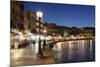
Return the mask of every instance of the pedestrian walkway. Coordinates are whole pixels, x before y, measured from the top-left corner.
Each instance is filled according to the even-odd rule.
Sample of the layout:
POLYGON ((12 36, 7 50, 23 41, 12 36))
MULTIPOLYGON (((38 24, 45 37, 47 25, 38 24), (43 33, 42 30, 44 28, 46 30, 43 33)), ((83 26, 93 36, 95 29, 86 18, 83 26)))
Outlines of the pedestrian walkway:
POLYGON ((54 64, 55 62, 54 56, 53 55, 51 51, 48 46, 46 46, 46 50, 43 57, 41 58, 38 57, 30 47, 32 46, 28 46, 27 48, 15 49, 11 49, 11 66, 17 66, 30 65, 36 65, 49 64, 54 64))

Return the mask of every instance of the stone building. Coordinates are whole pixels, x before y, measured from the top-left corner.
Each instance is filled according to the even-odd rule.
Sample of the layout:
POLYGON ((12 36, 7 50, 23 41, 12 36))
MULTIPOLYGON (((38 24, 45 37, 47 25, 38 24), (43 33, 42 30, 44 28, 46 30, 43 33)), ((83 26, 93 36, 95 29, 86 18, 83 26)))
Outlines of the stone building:
POLYGON ((24 25, 26 30, 27 30, 35 34, 37 34, 39 29, 41 29, 40 33, 41 32, 43 32, 41 31, 45 28, 43 27, 44 25, 42 21, 40 22, 37 17, 36 15, 36 11, 24 11, 24 22, 25 24, 24 25))
POLYGON ((15 29, 20 31, 25 29, 24 24, 24 9, 23 2, 21 1, 11 1, 11 23, 10 21, 11 25, 11 29, 15 29))

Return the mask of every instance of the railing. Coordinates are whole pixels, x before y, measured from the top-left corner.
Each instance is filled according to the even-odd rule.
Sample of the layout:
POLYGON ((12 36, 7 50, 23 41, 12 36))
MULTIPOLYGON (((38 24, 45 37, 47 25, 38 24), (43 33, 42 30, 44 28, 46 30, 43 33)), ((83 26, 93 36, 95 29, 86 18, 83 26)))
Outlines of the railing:
POLYGON ((51 40, 48 41, 47 40, 48 44, 53 44, 59 42, 69 41, 80 40, 91 40, 96 38, 94 37, 78 37, 70 38, 66 37, 68 38, 62 38, 58 39, 54 38, 51 40))

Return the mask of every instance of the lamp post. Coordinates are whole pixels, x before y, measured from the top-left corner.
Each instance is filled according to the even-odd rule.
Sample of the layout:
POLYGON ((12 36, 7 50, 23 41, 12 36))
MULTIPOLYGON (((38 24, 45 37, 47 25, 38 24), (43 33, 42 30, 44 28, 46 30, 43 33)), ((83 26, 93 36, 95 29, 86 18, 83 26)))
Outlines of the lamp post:
POLYGON ((45 56, 45 52, 46 42, 46 32, 47 32, 45 28, 44 31, 43 30, 44 34, 43 46, 43 53, 45 56))
POLYGON ((38 33, 39 31, 39 35, 38 46, 38 54, 43 54, 41 50, 41 46, 40 33, 40 23, 43 16, 43 13, 41 11, 37 11, 36 14, 37 18, 38 18, 39 25, 39 29, 38 33))

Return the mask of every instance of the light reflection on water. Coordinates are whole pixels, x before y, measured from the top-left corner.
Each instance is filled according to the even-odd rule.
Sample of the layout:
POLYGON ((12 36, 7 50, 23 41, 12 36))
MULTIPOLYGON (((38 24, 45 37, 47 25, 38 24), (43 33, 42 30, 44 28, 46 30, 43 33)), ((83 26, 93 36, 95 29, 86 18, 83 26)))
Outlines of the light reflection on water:
POLYGON ((72 41, 60 42, 56 44, 55 45, 53 49, 53 51, 56 61, 59 63, 74 62, 89 61, 94 61, 95 59, 95 42, 92 40, 75 40, 77 41, 72 41))

